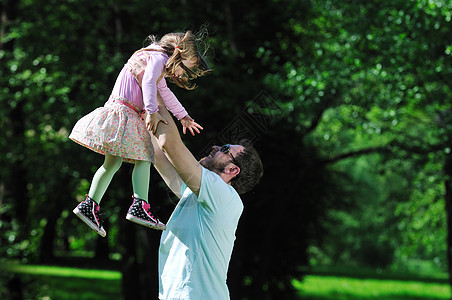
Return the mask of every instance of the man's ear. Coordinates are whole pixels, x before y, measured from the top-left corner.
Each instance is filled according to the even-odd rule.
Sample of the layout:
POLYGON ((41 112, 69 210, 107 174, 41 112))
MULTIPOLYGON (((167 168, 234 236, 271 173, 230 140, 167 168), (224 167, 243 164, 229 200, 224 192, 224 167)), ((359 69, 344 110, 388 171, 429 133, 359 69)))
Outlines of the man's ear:
POLYGON ((236 176, 240 173, 240 169, 239 167, 235 165, 232 165, 226 169, 229 171, 227 173, 229 174, 227 175, 236 176))

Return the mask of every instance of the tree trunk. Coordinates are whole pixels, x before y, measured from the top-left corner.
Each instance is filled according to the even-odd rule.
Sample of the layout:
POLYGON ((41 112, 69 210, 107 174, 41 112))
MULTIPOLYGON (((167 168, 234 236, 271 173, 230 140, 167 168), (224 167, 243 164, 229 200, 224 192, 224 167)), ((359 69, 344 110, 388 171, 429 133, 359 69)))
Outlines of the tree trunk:
MULTIPOLYGON (((122 245, 124 249, 121 265, 122 277, 122 292, 125 300, 137 300, 141 299, 140 271, 139 264, 137 260, 136 233, 133 224, 129 222, 131 224, 123 224, 121 232, 122 237, 121 240, 123 241, 122 245)), ((123 223, 127 223, 124 220, 123 223)))
MULTIPOLYGON (((95 251, 95 255, 96 261, 98 261, 102 263, 108 263, 109 257, 109 252, 110 252, 108 240, 108 233, 106 237, 107 238, 99 238, 96 240, 95 251)), ((104 228, 108 231, 109 225, 108 218, 104 218, 104 225, 103 223, 104 228)))
MULTIPOLYGON (((140 271, 138 259, 136 226, 139 226, 123 218, 118 218, 119 234, 119 245, 122 250, 121 273, 122 271, 122 293, 125 300, 142 300, 141 295, 142 287, 140 283, 140 271)), ((121 208, 120 213, 121 216, 126 216, 131 200, 129 197, 123 197, 118 199, 121 208)), ((117 173, 118 178, 116 179, 122 182, 126 182, 126 180, 130 180, 129 172, 124 169, 117 173)))
POLYGON ((10 182, 8 185, 11 199, 14 204, 14 211, 18 221, 21 224, 19 232, 19 239, 23 239, 28 238, 28 234, 29 220, 27 216, 30 200, 27 191, 27 170, 24 165, 24 151, 25 139, 24 135, 25 129, 23 106, 23 100, 17 104, 17 106, 10 113, 8 117, 12 132, 11 144, 14 148, 12 150, 14 154, 14 162, 11 166, 10 173, 10 182))
POLYGON ((23 294, 23 284, 19 275, 18 274, 14 274, 12 278, 8 280, 8 282, 6 286, 7 290, 6 295, 7 299, 16 300, 22 300, 24 299, 23 294))
POLYGON ((47 216, 47 222, 44 228, 44 231, 40 241, 40 258, 41 262, 48 262, 54 258, 54 249, 55 233, 55 229, 58 217, 56 214, 51 212, 51 216, 47 216))
POLYGON ((447 154, 444 168, 444 172, 446 177, 445 184, 445 204, 447 219, 447 257, 449 276, 449 283, 452 289, 452 153, 447 154))
MULTIPOLYGON (((147 296, 145 295, 143 299, 158 299, 159 287, 158 258, 158 252, 160 243, 160 239, 162 232, 158 230, 154 230, 142 227, 142 230, 140 227, 140 238, 138 242, 138 245, 141 250, 143 263, 142 264, 143 269, 142 274, 142 283, 145 288, 147 296)), ((168 198, 167 189, 158 187, 161 182, 161 177, 155 170, 151 170, 150 195, 149 200, 153 208, 156 209, 162 221, 165 223, 169 216, 164 210, 159 210, 159 206, 164 205, 164 199, 168 198)))
MULTIPOLYGON (((22 226, 20 227, 18 239, 22 239, 27 238, 28 218, 26 217, 29 204, 29 200, 27 193, 26 169, 24 166, 24 146, 25 140, 24 136, 25 128, 25 121, 23 109, 23 101, 19 101, 14 109, 11 110, 8 115, 8 128, 3 128, 4 132, 10 130, 12 135, 10 140, 11 150, 14 155, 14 163, 11 165, 9 182, 6 184, 7 190, 5 191, 8 196, 12 198, 12 203, 14 203, 14 211, 15 215, 22 226)), ((17 6, 19 1, 10 0, 0 5, 0 38, 8 31, 8 25, 12 23, 17 17, 18 11, 17 6)), ((0 49, 9 52, 13 52, 14 48, 14 38, 6 43, 0 43, 0 49)), ((13 93, 16 92, 12 90, 9 92, 13 93)))
POLYGON ((138 242, 142 249, 142 266, 143 270, 142 274, 141 281, 142 286, 147 287, 144 289, 145 293, 142 299, 158 299, 158 292, 159 288, 158 283, 158 251, 160 232, 155 230, 145 228, 141 229, 141 227, 139 233, 140 238, 138 242))

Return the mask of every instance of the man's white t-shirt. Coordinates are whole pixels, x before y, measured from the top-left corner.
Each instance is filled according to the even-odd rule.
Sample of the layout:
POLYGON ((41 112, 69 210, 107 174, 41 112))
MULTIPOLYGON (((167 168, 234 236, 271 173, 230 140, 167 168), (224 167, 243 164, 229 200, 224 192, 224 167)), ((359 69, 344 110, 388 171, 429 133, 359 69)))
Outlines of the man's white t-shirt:
POLYGON ((239 219, 243 210, 243 204, 240 197, 233 187, 225 183, 219 175, 203 167, 200 190, 198 198, 185 184, 182 184, 181 191, 182 196, 168 221, 166 230, 162 233, 159 251, 159 299, 165 299, 216 300, 229 299, 229 292, 226 283, 227 272, 235 239, 235 234, 239 219))

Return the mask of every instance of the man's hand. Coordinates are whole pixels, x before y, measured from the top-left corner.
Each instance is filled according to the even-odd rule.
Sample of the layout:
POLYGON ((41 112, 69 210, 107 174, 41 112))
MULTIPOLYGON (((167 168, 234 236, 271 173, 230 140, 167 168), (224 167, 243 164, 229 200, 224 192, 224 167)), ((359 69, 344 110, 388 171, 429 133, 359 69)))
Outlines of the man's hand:
POLYGON ((155 134, 156 130, 157 130, 158 124, 159 122, 163 122, 164 124, 168 124, 167 120, 157 111, 158 112, 156 112, 152 114, 148 114, 146 117, 146 126, 148 130, 155 134))
POLYGON ((188 115, 187 114, 184 118, 180 119, 180 121, 183 127, 183 134, 186 134, 186 129, 188 128, 192 135, 193 137, 195 134, 195 132, 199 134, 200 134, 200 130, 203 130, 203 127, 197 123, 188 115))

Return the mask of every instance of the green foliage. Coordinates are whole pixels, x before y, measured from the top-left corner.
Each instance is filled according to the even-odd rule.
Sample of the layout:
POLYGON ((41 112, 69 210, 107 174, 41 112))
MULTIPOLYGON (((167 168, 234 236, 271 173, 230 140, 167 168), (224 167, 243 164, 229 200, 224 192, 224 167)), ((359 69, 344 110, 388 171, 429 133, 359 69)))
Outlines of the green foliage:
POLYGON ((444 175, 442 171, 444 156, 450 150, 450 114, 452 93, 450 89, 452 66, 445 61, 449 60, 447 37, 450 32, 450 2, 393 1, 384 5, 370 2, 358 4, 354 1, 316 1, 311 14, 315 16, 308 24, 291 20, 293 31, 304 43, 293 45, 298 51, 297 60, 288 60, 282 72, 267 75, 265 82, 281 95, 279 103, 288 114, 287 119, 300 133, 308 133, 304 141, 315 146, 327 161, 335 163, 332 168, 348 174, 352 180, 346 188, 353 190, 350 201, 356 205, 345 210, 329 209, 328 234, 318 241, 321 246, 310 249, 316 263, 362 263, 377 267, 388 267, 395 261, 399 268, 415 256, 433 259, 440 267, 445 268, 445 256, 446 216, 444 212, 444 175), (379 153, 355 159, 356 154, 379 153), (336 163, 345 157, 349 160, 336 163))

